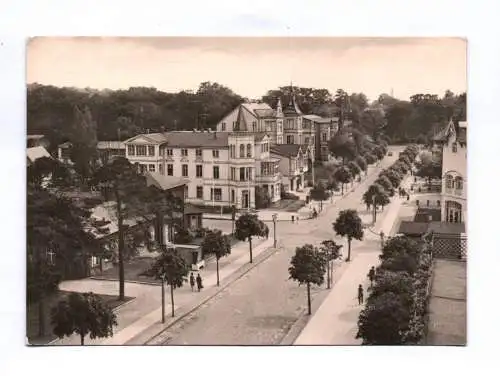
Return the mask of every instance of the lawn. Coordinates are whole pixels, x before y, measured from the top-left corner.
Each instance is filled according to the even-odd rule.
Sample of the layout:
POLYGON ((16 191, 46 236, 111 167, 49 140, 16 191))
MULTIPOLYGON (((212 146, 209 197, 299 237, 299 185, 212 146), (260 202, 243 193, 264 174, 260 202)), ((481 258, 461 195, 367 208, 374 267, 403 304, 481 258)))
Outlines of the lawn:
MULTIPOLYGON (((39 325, 38 310, 38 304, 29 304, 27 308, 27 334, 30 344, 37 345, 46 344, 58 338, 52 334, 52 328, 50 314, 52 307, 56 306, 59 301, 65 298, 69 295, 69 292, 63 291, 59 291, 46 298, 45 311, 45 326, 46 334, 43 338, 38 336, 39 325)), ((117 296, 105 295, 98 295, 113 309, 134 298, 125 297, 125 301, 118 301, 117 296)))

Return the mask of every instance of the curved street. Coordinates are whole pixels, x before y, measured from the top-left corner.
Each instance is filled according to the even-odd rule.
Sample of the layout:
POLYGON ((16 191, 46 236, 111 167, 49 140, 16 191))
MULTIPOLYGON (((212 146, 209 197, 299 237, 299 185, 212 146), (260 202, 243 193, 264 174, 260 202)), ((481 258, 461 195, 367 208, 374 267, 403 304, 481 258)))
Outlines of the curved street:
MULTIPOLYGON (((318 245, 322 240, 331 239, 347 247, 345 240, 335 236, 332 226, 340 210, 355 208, 361 212, 364 208, 362 196, 366 189, 377 177, 379 171, 391 165, 398 158, 398 154, 404 147, 388 147, 394 155, 384 158, 378 166, 369 168, 368 177, 343 198, 338 198, 334 204, 326 204, 322 213, 315 220, 302 220, 298 223, 286 222, 279 222, 277 229, 280 250, 199 308, 158 336, 152 344, 177 345, 264 345, 279 344, 295 322, 300 318, 306 305, 306 288, 289 279, 288 268, 296 247, 308 243, 318 245)), ((367 231, 363 242, 353 241, 351 259, 355 258, 357 254, 377 251, 379 246, 378 236, 367 231)), ((231 225, 230 221, 207 220, 208 227, 217 227, 224 231, 230 231, 231 225)), ((338 262, 334 272, 334 282, 342 278, 345 262, 338 262)), ((311 290, 313 299, 325 292, 326 284, 320 287, 314 286, 311 290)), ((353 286, 353 300, 356 286, 353 286)), ((347 252, 345 248, 344 259, 347 252)))

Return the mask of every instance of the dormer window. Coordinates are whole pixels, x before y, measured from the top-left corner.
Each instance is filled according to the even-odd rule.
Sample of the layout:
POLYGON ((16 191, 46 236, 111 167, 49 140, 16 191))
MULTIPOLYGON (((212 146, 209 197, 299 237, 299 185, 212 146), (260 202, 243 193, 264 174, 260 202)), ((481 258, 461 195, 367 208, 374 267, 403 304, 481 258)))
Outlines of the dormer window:
POLYGON ((452 145, 452 152, 455 153, 457 152, 457 144, 455 141, 452 145))

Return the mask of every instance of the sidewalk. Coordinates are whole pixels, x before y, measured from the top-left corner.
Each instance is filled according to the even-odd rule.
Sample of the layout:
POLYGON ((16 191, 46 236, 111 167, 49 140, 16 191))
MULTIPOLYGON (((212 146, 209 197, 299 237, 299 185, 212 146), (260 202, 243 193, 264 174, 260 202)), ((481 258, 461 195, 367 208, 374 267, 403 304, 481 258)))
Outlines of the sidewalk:
MULTIPOLYGON (((355 338, 357 331, 357 322, 362 306, 357 304, 356 286, 361 283, 365 292, 367 291, 368 283, 366 275, 370 267, 379 264, 380 246, 380 239, 378 235, 382 231, 389 236, 393 236, 393 228, 401 206, 404 200, 396 196, 381 214, 373 228, 365 230, 365 240, 360 244, 353 243, 352 260, 341 277, 334 285, 332 289, 315 314, 311 318, 294 343, 294 345, 359 345, 362 341, 355 338)), ((365 298, 369 295, 365 293, 365 298)))
MULTIPOLYGON (((115 309, 118 325, 114 330, 114 336, 109 338, 91 340, 88 336, 85 340, 85 345, 122 345, 139 336, 144 332, 152 329, 147 340, 168 325, 172 324, 213 296, 218 293, 228 279, 237 279, 244 273, 246 264, 251 268, 259 264, 258 257, 274 244, 272 237, 263 240, 255 239, 253 250, 254 263, 249 265, 249 253, 248 242, 241 242, 236 245, 229 256, 220 260, 219 265, 219 275, 221 283, 220 287, 216 287, 216 268, 215 261, 208 263, 206 267, 201 273, 204 283, 204 290, 200 293, 191 291, 189 284, 174 290, 174 306, 176 317, 171 318, 170 287, 165 284, 165 324, 161 324, 161 287, 136 283, 126 282, 125 292, 127 296, 136 298, 115 309), (190 310, 185 313, 186 309, 190 310)), ((118 295, 118 281, 98 280, 87 279, 76 281, 69 281, 61 283, 61 290, 85 292, 90 291, 103 294, 118 295)), ((52 345, 80 345, 79 336, 74 335, 53 341, 52 345)), ((141 344, 145 342, 135 342, 130 344, 141 344)))

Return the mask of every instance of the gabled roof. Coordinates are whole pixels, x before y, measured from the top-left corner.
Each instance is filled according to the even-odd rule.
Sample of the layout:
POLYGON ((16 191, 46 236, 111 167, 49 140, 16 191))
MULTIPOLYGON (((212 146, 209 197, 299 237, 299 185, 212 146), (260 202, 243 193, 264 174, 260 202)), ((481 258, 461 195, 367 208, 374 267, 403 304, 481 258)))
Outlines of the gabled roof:
POLYGON ((27 156, 30 161, 33 162, 38 159, 44 157, 51 158, 50 154, 48 152, 45 148, 41 146, 37 146, 37 147, 28 148, 27 151, 27 156))
POLYGON ((284 115, 287 116, 297 116, 302 115, 302 113, 296 102, 295 95, 293 95, 291 100, 287 107, 283 110, 284 115))
POLYGON ((288 157, 296 157, 302 149, 302 145, 296 144, 279 144, 275 145, 271 145, 270 152, 281 156, 288 157))
POLYGON ((256 109, 254 111, 257 117, 262 118, 269 118, 277 116, 275 110, 271 109, 256 109))
POLYGON ((200 148, 223 148, 228 147, 228 142, 229 132, 216 132, 212 131, 208 132, 178 131, 167 132, 167 144, 169 147, 200 148))
POLYGON ((273 109, 266 103, 259 103, 253 102, 251 103, 242 103, 241 106, 243 107, 254 115, 254 116, 259 117, 259 113, 263 115, 268 114, 270 110, 274 115, 273 109))
POLYGON ((177 177, 162 175, 158 173, 148 172, 145 173, 146 181, 148 186, 153 185, 160 189, 167 190, 175 188, 183 185, 187 185, 189 183, 189 179, 177 177))
POLYGON ((123 142, 125 143, 129 143, 139 138, 144 138, 148 140, 150 142, 156 144, 162 144, 166 142, 167 138, 166 133, 147 133, 145 134, 140 134, 128 139, 123 142))
POLYGON ((241 131, 248 130, 248 126, 246 122, 245 117, 243 112, 245 107, 242 104, 239 108, 236 124, 236 125, 233 130, 236 131, 241 131))
POLYGON ((72 145, 72 143, 68 141, 63 143, 59 145, 58 144, 58 148, 70 148, 72 145))
POLYGON ((99 141, 97 144, 97 149, 125 149, 125 145, 124 142, 118 141, 99 141))

